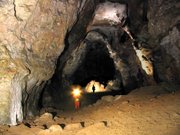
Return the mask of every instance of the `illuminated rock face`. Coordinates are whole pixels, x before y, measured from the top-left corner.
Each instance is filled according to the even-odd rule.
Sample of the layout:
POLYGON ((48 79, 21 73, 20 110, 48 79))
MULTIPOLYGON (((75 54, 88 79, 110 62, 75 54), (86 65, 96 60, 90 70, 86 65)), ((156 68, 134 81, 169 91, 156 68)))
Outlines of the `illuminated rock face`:
POLYGON ((78 11, 78 2, 75 0, 70 0, 67 5, 67 1, 43 0, 10 0, 6 1, 0 1, 0 68, 0 94, 2 98, 0 98, 0 123, 12 124, 16 124, 16 120, 22 121, 23 117, 23 110, 25 115, 34 115, 37 111, 37 105, 41 91, 46 81, 51 78, 54 72, 55 68, 55 64, 59 55, 60 55, 64 48, 64 40, 67 29, 72 26, 76 19, 78 11))
POLYGON ((110 23, 112 25, 122 24, 122 26, 125 22, 127 18, 127 8, 128 8, 126 4, 113 3, 109 2, 104 2, 106 3, 99 4, 96 9, 95 14, 93 21, 93 24, 96 25, 102 25, 106 24, 106 25, 110 23))

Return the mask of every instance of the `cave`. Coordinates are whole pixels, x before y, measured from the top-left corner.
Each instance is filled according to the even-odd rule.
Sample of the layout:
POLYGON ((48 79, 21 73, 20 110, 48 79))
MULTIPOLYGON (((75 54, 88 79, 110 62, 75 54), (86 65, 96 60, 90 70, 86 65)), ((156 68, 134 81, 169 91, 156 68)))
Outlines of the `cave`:
POLYGON ((117 81, 117 73, 115 73, 119 71, 116 71, 113 59, 111 58, 107 48, 105 44, 101 42, 93 41, 83 42, 81 49, 81 52, 77 51, 76 50, 74 56, 77 57, 73 62, 70 62, 72 60, 67 60, 67 63, 69 62, 71 66, 65 66, 64 70, 68 70, 70 72, 64 72, 64 76, 66 76, 61 80, 63 85, 65 80, 67 84, 67 87, 63 87, 59 88, 60 86, 57 81, 57 80, 53 78, 52 82, 56 83, 55 84, 55 89, 60 91, 62 93, 59 93, 59 98, 57 94, 58 92, 56 91, 54 92, 56 96, 55 95, 55 99, 57 99, 60 101, 54 101, 54 105, 51 105, 52 101, 46 101, 47 96, 51 95, 52 91, 53 90, 48 87, 51 87, 52 83, 46 88, 45 86, 45 88, 41 98, 42 101, 40 101, 41 105, 39 106, 44 107, 54 107, 63 110, 71 109, 70 110, 74 109, 72 97, 70 96, 71 90, 72 92, 71 86, 76 86, 78 85, 82 87, 84 95, 83 94, 83 99, 81 99, 81 107, 94 103, 103 96, 106 95, 110 95, 123 94, 121 90, 122 90, 122 86, 116 87, 117 88, 110 87, 108 83, 109 83, 115 80, 117 81), (92 89, 90 85, 94 82, 96 88, 95 93, 92 94, 92 89), (66 69, 66 67, 68 68, 69 67, 70 69, 66 69), (67 108, 64 106, 68 106, 67 108), (72 102, 70 103, 67 102, 72 102))
POLYGON ((107 49, 105 45, 98 43, 89 43, 87 51, 84 59, 81 65, 80 64, 77 70, 72 76, 72 80, 73 84, 78 84, 84 87, 92 80, 94 80, 101 83, 102 84, 107 85, 107 83, 109 80, 113 80, 115 76, 115 69, 113 61, 110 57, 107 49))
POLYGON ((31 1, 23 0, 0 0, 0 111, 0 134, 24 134, 51 135, 61 134, 73 135, 90 134, 94 135, 99 134, 132 134, 132 131, 135 135, 150 134, 153 129, 153 134, 165 134, 178 135, 180 131, 177 127, 180 114, 179 102, 180 76, 180 57, 179 40, 180 34, 179 15, 179 1, 173 0, 160 1, 142 0, 49 0, 35 0, 31 1), (22 133, 17 132, 22 128, 22 133), (79 92, 74 94, 75 89, 79 92))

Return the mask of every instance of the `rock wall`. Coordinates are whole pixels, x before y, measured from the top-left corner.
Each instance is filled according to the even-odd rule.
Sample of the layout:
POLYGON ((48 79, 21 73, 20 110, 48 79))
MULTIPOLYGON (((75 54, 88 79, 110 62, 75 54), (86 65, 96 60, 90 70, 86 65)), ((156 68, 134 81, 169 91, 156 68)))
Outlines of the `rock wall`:
POLYGON ((77 68, 78 68, 80 62, 79 59, 79 54, 83 53, 83 52, 85 48, 80 45, 84 38, 86 37, 88 26, 92 20, 94 13, 95 8, 99 1, 97 0, 84 0, 81 5, 80 11, 78 15, 78 18, 76 22, 71 29, 67 34, 65 38, 65 43, 66 45, 64 51, 60 56, 58 60, 57 67, 57 68, 54 75, 47 85, 46 86, 43 95, 44 100, 42 101, 43 106, 50 106, 57 105, 56 107, 60 105, 59 103, 68 102, 69 99, 66 98, 69 93, 68 88, 69 90, 70 82, 71 84, 69 77, 73 72, 77 68), (75 53, 78 52, 77 54, 75 53))
POLYGON ((12 124, 16 124, 17 120, 22 122, 23 116, 23 108, 25 115, 34 115, 39 99, 39 94, 46 80, 50 79, 54 73, 55 67, 56 62, 58 57, 64 49, 64 40, 66 33, 76 20, 78 11, 78 6, 81 7, 80 3, 76 0, 59 1, 53 0, 12 0, 4 1, 1 0, 0 3, 0 94, 2 98, 0 98, 0 123, 12 124))
POLYGON ((157 80, 158 81, 162 81, 176 83, 180 83, 180 75, 179 77, 180 71, 180 37, 180 15, 180 2, 177 0, 158 0, 156 1, 152 0, 148 0, 149 4, 148 19, 149 20, 148 25, 148 31, 150 35, 150 45, 151 43, 153 49, 154 65, 155 72, 156 72, 155 76, 157 80))

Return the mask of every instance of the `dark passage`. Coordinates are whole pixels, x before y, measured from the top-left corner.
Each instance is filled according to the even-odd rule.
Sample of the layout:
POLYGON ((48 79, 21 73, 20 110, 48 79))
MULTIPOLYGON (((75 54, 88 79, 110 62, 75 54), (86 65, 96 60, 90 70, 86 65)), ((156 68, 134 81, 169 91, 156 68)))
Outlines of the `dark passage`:
MULTIPOLYGON (((104 44, 97 42, 92 42, 87 44, 85 45, 87 45, 85 57, 81 58, 82 62, 79 63, 78 67, 74 73, 70 75, 69 79, 69 83, 70 81, 72 85, 80 85, 82 88, 82 94, 80 98, 80 103, 82 108, 83 107, 94 103, 103 96, 108 95, 112 95, 121 94, 119 90, 114 91, 100 92, 96 92, 96 88, 95 87, 94 93, 88 93, 84 90, 88 83, 89 83, 93 80, 97 82, 98 82, 106 87, 109 81, 113 80, 115 79, 116 71, 114 64, 113 59, 111 59, 107 48, 104 44)), ((56 78, 52 81, 55 82, 53 85, 47 86, 42 96, 42 101, 41 106, 44 107, 51 107, 56 108, 62 110, 74 110, 74 100, 75 100, 71 94, 72 93, 72 89, 68 88, 69 89, 61 89, 59 88, 60 86, 56 78)))
POLYGON ((114 78, 115 73, 115 69, 113 61, 110 57, 107 49, 106 46, 100 43, 93 43, 89 45, 88 46, 87 52, 82 64, 78 66, 80 67, 78 69, 72 76, 73 80, 73 84, 78 84, 84 87, 85 86, 92 80, 94 80, 101 83, 102 84, 106 85, 108 81, 109 80, 113 80, 114 78))

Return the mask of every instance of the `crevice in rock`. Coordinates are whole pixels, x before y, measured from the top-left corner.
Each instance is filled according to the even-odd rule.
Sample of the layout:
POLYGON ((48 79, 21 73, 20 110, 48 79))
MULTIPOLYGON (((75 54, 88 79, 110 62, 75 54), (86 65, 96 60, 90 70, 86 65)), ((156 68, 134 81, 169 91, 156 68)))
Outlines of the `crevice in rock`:
POLYGON ((14 17, 19 21, 24 21, 17 15, 16 4, 16 0, 13 0, 14 12, 14 17))

